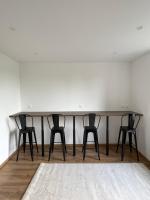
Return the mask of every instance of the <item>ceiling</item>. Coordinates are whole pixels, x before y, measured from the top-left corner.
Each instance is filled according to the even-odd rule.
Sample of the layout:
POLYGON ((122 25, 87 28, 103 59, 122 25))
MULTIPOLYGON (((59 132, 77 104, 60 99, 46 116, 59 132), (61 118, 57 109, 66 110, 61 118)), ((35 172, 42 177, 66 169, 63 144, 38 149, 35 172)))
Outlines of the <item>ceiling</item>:
POLYGON ((33 61, 68 62, 87 62, 120 61, 131 61, 150 50, 150 0, 0 0, 0 51, 13 58, 18 61, 25 62, 33 61))

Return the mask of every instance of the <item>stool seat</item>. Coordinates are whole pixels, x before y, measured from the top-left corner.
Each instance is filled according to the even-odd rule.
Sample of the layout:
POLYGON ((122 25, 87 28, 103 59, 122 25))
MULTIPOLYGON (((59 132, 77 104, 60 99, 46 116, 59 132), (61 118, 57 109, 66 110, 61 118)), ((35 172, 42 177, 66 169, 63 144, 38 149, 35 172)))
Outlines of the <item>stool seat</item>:
POLYGON ((128 126, 121 126, 120 128, 123 130, 128 131, 129 127, 128 129, 128 126))
POLYGON ((97 131, 97 128, 94 126, 85 126, 84 128, 86 132, 90 132, 97 131))
POLYGON ((34 131, 35 129, 35 127, 27 127, 24 129, 20 129, 20 132, 23 133, 30 133, 30 131, 34 131))
POLYGON ((50 130, 56 133, 58 132, 58 133, 62 131, 64 131, 64 127, 54 127, 50 130))

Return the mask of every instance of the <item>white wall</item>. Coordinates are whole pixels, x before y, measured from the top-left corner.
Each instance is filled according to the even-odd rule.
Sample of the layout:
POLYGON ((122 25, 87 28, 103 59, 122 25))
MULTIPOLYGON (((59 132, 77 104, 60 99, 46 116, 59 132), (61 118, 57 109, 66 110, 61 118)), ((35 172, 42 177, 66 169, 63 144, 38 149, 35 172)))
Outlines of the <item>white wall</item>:
MULTIPOLYGON (((19 64, 1 53, 0 55, 0 90, 1 94, 0 99, 0 137, 2 138, 0 141, 0 165, 16 148, 16 128, 13 120, 9 119, 10 114, 20 111, 20 88, 21 90, 21 106, 22 110, 37 111, 52 111, 87 110, 128 110, 132 109, 140 112, 144 114, 144 116, 138 130, 139 150, 150 160, 150 144, 149 146, 150 137, 149 130, 150 112, 150 108, 149 104, 150 94, 149 90, 150 80, 149 76, 150 72, 150 54, 143 57, 132 63, 132 67, 127 63, 46 63, 21 63, 19 75, 19 64), (21 89, 20 86, 20 80, 21 82, 21 89)), ((120 117, 110 117, 110 143, 116 143, 118 135, 118 131, 120 124, 120 117)), ((82 119, 78 118, 76 121, 77 143, 82 143, 83 128, 82 125, 82 119)), ((66 133, 67 143, 72 143, 72 118, 67 118, 66 127, 66 133)), ((105 143, 105 119, 103 118, 99 129, 100 143, 105 143)), ((39 118, 35 118, 35 123, 39 144, 41 141, 39 118)), ((49 131, 45 120, 45 143, 49 143, 49 131)))
MULTIPOLYGON (((130 65, 127 63, 57 63, 22 63, 21 66, 21 94, 22 110, 41 111, 65 111, 87 110, 91 111, 98 110, 128 110, 130 105, 130 65)), ((116 143, 117 138, 118 134, 118 130, 120 123, 120 118, 114 118, 110 121, 111 125, 110 130, 111 130, 110 141, 112 143, 116 143)), ((67 143, 72 143, 72 120, 71 118, 67 120, 66 129, 67 143)), ((77 143, 82 143, 82 137, 83 133, 82 122, 80 119, 77 119, 77 143)), ((105 144, 105 127, 104 120, 103 118, 100 131, 102 135, 100 142, 105 144)), ((48 143, 49 139, 48 129, 46 128, 46 134, 45 142, 48 143)), ((37 128, 38 136, 38 140, 40 143, 40 129, 37 128)), ((37 120, 36 127, 39 127, 38 118, 37 120)))
POLYGON ((148 54, 144 56, 132 63, 132 89, 131 93, 132 97, 132 107, 137 111, 144 114, 142 121, 139 127, 138 132, 139 149, 150 161, 150 54, 148 54))
POLYGON ((6 160, 9 156, 10 154, 16 150, 16 129, 13 120, 9 119, 9 115, 16 112, 20 110, 20 89, 19 70, 19 66, 16 62, 4 55, 0 53, 0 139, 0 164, 6 160))

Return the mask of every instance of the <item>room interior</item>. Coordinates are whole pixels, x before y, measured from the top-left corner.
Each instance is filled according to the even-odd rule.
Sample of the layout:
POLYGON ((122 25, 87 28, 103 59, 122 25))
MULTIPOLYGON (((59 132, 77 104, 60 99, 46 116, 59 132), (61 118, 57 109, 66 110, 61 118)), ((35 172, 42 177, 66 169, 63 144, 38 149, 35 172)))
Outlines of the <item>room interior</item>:
POLYGON ((149 10, 150 4, 149 0, 118 0, 109 1, 99 0, 78 0, 74 1, 70 0, 48 0, 13 1, 5 0, 0 0, 0 7, 0 111, 0 199, 9 199, 13 200, 22 199, 26 200, 35 199, 87 199, 119 199, 123 200, 130 199, 150 199, 150 122, 150 93, 149 89, 150 81, 150 46, 149 42, 150 28, 149 22, 150 14, 149 10), (27 127, 34 126, 38 149, 38 153, 33 142, 32 130, 27 129, 21 132, 20 113, 27 116, 27 127), (57 134, 52 137, 54 122, 54 115, 60 115, 58 126, 66 126, 57 134), (97 129, 84 131, 90 122, 90 114, 95 114, 94 122, 97 129), (127 133, 123 128, 118 152, 116 153, 119 131, 122 126, 128 127, 127 133), (130 118, 140 116, 136 128, 130 126, 130 118), (18 147, 19 133, 23 136, 18 147), (133 138, 127 137, 128 132, 133 134, 133 138), (139 160, 137 158, 136 139, 138 148, 139 160), (16 162, 18 149, 21 151, 16 162), (122 116, 125 124, 121 125, 122 116), (19 131, 15 121, 19 123, 19 131), (26 151, 23 149, 26 142, 26 151), (48 115, 51 121, 49 125, 48 115))

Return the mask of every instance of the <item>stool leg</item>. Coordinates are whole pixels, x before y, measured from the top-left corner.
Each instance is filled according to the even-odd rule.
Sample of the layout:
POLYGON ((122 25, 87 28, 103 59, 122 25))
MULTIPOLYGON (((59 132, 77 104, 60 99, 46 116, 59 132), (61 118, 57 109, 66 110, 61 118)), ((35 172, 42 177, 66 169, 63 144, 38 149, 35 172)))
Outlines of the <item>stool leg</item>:
POLYGON ((126 135, 126 132, 124 130, 122 133, 122 146, 121 157, 121 161, 125 160, 124 159, 124 147, 126 135))
POLYGON ((99 138, 97 138, 95 133, 93 132, 94 139, 95 147, 95 151, 97 152, 98 151, 97 146, 97 139, 99 138))
POLYGON ((100 161, 100 154, 99 147, 99 143, 97 143, 97 148, 98 158, 100 161))
POLYGON ((54 150, 54 146, 55 136, 55 132, 52 137, 52 145, 51 152, 55 151, 54 150))
POLYGON ((137 157, 137 161, 139 161, 139 156, 137 143, 136 133, 134 134, 135 144, 137 157))
POLYGON ((49 151, 49 155, 48 162, 50 160, 52 148, 53 137, 53 133, 51 132, 50 140, 49 151))
POLYGON ((132 133, 130 131, 128 134, 129 138, 129 142, 130 152, 132 152, 132 133))
POLYGON ((66 140, 65 135, 64 133, 64 137, 65 149, 66 154, 67 153, 66 140))
POLYGON ((65 160, 65 143, 64 136, 64 132, 61 132, 60 135, 61 137, 62 147, 64 162, 65 160))
POLYGON ((35 130, 33 130, 34 137, 36 146, 37 152, 38 154, 38 148, 36 136, 35 130))
POLYGON ((32 136, 32 132, 29 132, 28 134, 30 147, 31 158, 33 162, 33 145, 32 136))
POLYGON ((23 148, 25 154, 26 144, 26 133, 23 133, 23 148))
POLYGON ((99 160, 100 160, 100 156, 99 147, 98 136, 96 131, 95 136, 96 141, 95 139, 96 142, 96 146, 99 160))
POLYGON ((83 160, 85 160, 86 151, 87 141, 88 133, 85 133, 85 136, 83 146, 83 160))
POLYGON ((21 133, 19 133, 18 144, 17 156, 16 161, 18 161, 20 148, 20 145, 21 133))
POLYGON ((86 134, 85 130, 84 129, 83 140, 82 153, 84 150, 84 142, 86 134))
POLYGON ((126 140, 127 132, 125 131, 124 135, 125 133, 124 140, 124 144, 126 144, 126 140))
POLYGON ((121 131, 121 127, 120 127, 118 139, 117 147, 116 152, 118 152, 119 145, 120 143, 121 131))

